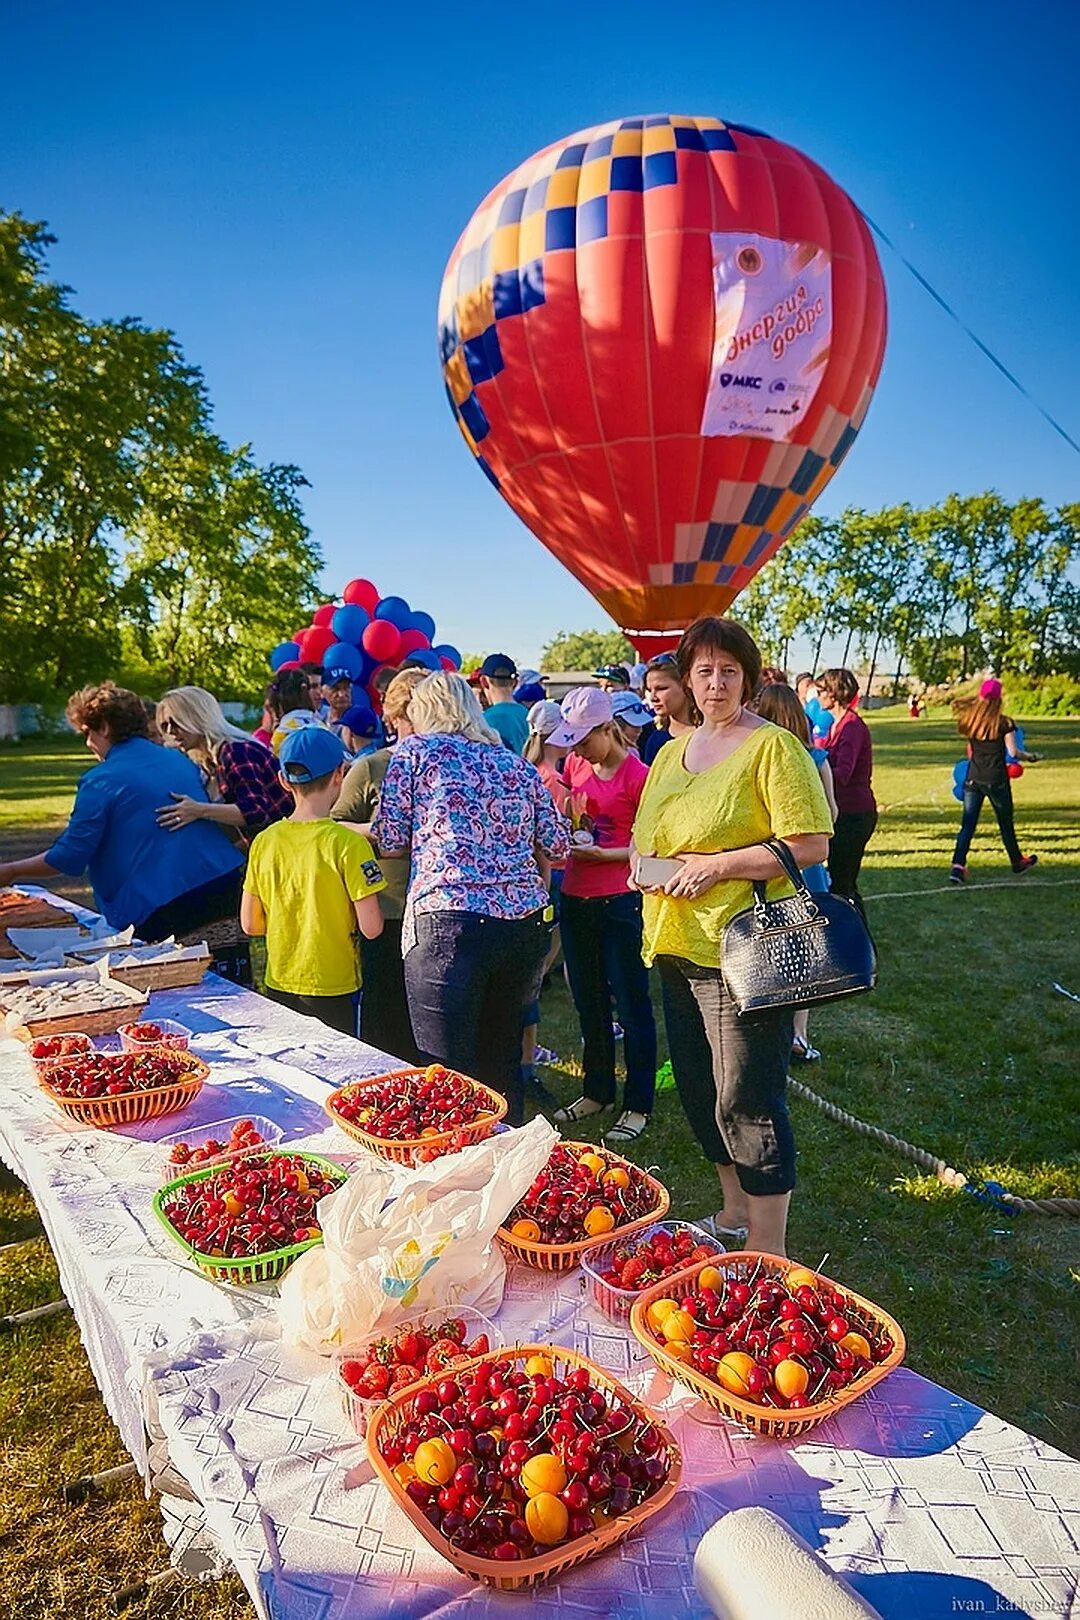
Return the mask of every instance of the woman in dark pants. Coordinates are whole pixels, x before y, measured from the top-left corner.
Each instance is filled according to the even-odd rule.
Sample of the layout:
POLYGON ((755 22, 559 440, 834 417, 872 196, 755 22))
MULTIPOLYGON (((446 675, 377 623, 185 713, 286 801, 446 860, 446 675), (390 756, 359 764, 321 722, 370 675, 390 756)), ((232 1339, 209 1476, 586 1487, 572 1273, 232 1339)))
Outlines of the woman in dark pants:
POLYGON ((703 718, 700 727, 661 749, 650 770, 632 833, 637 852, 678 860, 681 868, 659 889, 645 891, 644 908, 645 961, 659 964, 672 1066, 681 1101, 705 1155, 716 1165, 725 1200, 715 1224, 728 1231, 749 1227, 748 1247, 783 1255, 789 1199, 795 1180, 795 1149, 784 1098, 794 1022, 790 1011, 776 1010, 739 1020, 719 967, 724 932, 731 919, 752 904, 754 880, 769 880, 770 898, 791 891, 763 839, 783 838, 800 868, 823 861, 832 822, 818 772, 799 739, 755 715, 746 707, 761 677, 761 655, 747 631, 729 619, 699 619, 685 632, 678 650, 679 669, 703 718))
POLYGON ((824 671, 815 681, 822 706, 834 719, 825 743, 832 774, 837 811, 836 823, 829 846, 828 865, 832 891, 853 901, 865 921, 865 909, 857 886, 863 855, 877 823, 877 808, 872 789, 872 744, 869 730, 854 706, 859 694, 858 684, 849 669, 835 668, 824 671))
POLYGON ((397 745, 384 779, 373 834, 382 855, 412 859, 402 933, 406 989, 413 1035, 423 1056, 469 1074, 507 1096, 509 1124, 523 1123, 524 1105, 520 1064, 522 1012, 549 944, 549 898, 537 857, 562 862, 569 852, 569 830, 536 770, 506 747, 486 723, 469 684, 456 674, 439 672, 418 683, 408 706, 414 734, 397 745))
POLYGON ((966 862, 985 798, 989 799, 996 815, 1003 844, 1013 872, 1019 874, 1036 864, 1038 857, 1022 855, 1015 830, 1012 794, 1007 767, 1007 754, 1019 754, 1014 721, 1002 713, 1002 685, 995 677, 981 683, 978 699, 954 704, 959 731, 968 741, 969 763, 964 785, 963 814, 950 873, 950 883, 959 884, 967 880, 966 862))

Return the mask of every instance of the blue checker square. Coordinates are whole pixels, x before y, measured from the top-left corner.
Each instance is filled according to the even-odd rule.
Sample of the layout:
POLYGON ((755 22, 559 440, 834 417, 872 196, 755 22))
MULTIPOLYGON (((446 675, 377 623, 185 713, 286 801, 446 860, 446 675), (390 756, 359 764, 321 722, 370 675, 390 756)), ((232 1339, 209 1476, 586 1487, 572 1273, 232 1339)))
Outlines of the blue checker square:
POLYGON ((589 199, 581 204, 577 210, 577 240, 579 245, 606 237, 608 229, 608 196, 599 196, 589 199))
POLYGON ((457 291, 459 296, 473 291, 479 283, 479 270, 480 256, 478 248, 463 254, 459 262, 457 281, 457 291))
POLYGON ((522 217, 526 218, 543 209, 545 203, 549 177, 545 176, 531 183, 527 189, 525 195, 522 213, 522 217))
POLYGON ((781 538, 786 539, 806 514, 809 508, 805 503, 800 503, 793 514, 785 523, 780 531, 781 538))
POLYGON ((490 429, 490 425, 482 408, 475 394, 471 394, 460 407, 460 416, 475 441, 479 442, 487 435, 490 429))
POLYGON ((576 239, 576 208, 571 206, 549 209, 545 221, 545 251, 555 251, 561 249, 574 248, 576 239))
POLYGON ((525 188, 509 191, 500 204, 498 219, 498 225, 502 226, 520 222, 526 195, 525 188))
POLYGON ((710 522, 707 527, 701 551, 701 560, 718 562, 724 557, 733 538, 737 527, 734 523, 722 523, 710 522))
POLYGON ((522 313, 522 296, 519 275, 516 269, 496 273, 493 278, 493 303, 496 320, 502 319, 522 313))
POLYGON ((643 171, 640 157, 631 155, 613 157, 611 168, 610 189, 614 191, 639 192, 643 189, 643 171))
POLYGON ((645 155, 643 166, 644 189, 674 184, 677 180, 676 157, 673 150, 645 155))
POLYGON ((677 149, 685 150, 706 151, 703 133, 695 127, 685 128, 680 127, 675 129, 675 141, 677 149))
POLYGON ((610 156, 613 142, 613 135, 609 134, 590 141, 587 145, 582 161, 584 163, 603 156, 610 156))
POLYGON ((444 365, 450 361, 457 346, 456 312, 452 312, 449 321, 440 324, 439 331, 439 347, 440 359, 444 365))
POLYGON ((762 485, 757 485, 744 513, 743 522, 753 525, 764 524, 768 519, 782 493, 778 488, 762 485))
POLYGON ((479 466, 484 474, 497 490, 500 488, 500 480, 484 456, 478 455, 476 459, 479 466))
POLYGON ((670 119, 667 115, 649 116, 644 121, 644 128, 663 127, 667 127, 670 123, 670 119))
POLYGON ((506 367, 498 336, 496 325, 492 323, 481 335, 488 368, 489 377, 495 377, 506 367))
POLYGON ((762 553, 775 537, 771 532, 767 531, 760 535, 747 552, 742 565, 748 568, 754 565, 762 553))
POLYGON ((644 124, 649 124, 658 122, 663 123, 667 122, 666 118, 645 120, 639 117, 637 118, 632 118, 621 121, 619 127, 621 131, 641 129, 644 124))
POLYGON ((475 385, 489 379, 492 374, 482 334, 466 341, 463 346, 463 352, 472 382, 475 385))
POLYGON ((673 566, 673 584, 693 583, 696 570, 696 564, 692 562, 676 562, 673 566))
POLYGON ((729 564, 724 564, 717 568, 715 582, 721 585, 729 583, 732 579, 736 571, 735 565, 729 564))
POLYGON ((849 423, 841 435, 829 459, 834 467, 838 466, 845 456, 857 437, 857 429, 849 423))
POLYGON ((737 151, 735 143, 727 129, 707 129, 701 132, 706 151, 737 151))
POLYGON ((523 266, 519 273, 521 292, 522 311, 526 312, 531 309, 543 305, 545 301, 543 263, 542 259, 536 259, 523 266))
MULTIPOLYGON (((825 458, 808 449, 790 482, 792 492, 801 495, 806 493, 817 475, 825 464, 825 458)), ((760 521, 755 519, 747 521, 760 521)))
POLYGON ((580 166, 587 148, 585 143, 576 143, 566 148, 560 155, 556 167, 560 169, 572 168, 580 166))

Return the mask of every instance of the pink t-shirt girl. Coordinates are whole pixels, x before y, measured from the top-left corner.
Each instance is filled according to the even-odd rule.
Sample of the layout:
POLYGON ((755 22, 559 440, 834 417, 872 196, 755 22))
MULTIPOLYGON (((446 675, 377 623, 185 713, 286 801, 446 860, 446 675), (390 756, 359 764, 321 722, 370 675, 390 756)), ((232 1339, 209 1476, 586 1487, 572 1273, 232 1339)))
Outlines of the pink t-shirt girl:
MULTIPOLYGON (((591 831, 594 844, 602 848, 625 848, 629 846, 632 826, 649 769, 635 754, 629 754, 611 779, 601 779, 589 762, 572 753, 566 759, 563 773, 569 792, 569 810, 573 828, 591 831)), ((563 883, 563 893, 580 898, 607 897, 626 893, 630 861, 598 861, 576 858, 571 853, 563 883)))

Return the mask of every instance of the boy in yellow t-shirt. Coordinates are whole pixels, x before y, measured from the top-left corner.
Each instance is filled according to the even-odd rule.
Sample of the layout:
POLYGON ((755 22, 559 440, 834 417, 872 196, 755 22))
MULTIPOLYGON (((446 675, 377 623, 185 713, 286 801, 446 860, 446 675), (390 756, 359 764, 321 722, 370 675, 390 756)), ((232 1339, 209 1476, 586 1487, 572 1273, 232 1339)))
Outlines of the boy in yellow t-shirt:
POLYGON ((329 818, 346 772, 346 750, 338 735, 323 727, 305 727, 287 735, 278 754, 281 773, 296 802, 292 816, 263 830, 251 844, 239 919, 247 934, 266 936, 265 992, 275 1001, 354 1037, 360 973, 355 937, 357 926, 366 939, 378 937, 383 925, 377 894, 387 886, 368 838, 329 818))

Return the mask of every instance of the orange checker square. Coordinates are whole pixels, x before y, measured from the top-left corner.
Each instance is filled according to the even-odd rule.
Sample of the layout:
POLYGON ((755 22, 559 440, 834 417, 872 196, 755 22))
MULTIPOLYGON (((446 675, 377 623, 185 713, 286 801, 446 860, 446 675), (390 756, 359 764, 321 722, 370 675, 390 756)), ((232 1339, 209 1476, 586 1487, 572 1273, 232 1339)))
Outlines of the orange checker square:
POLYGON ((675 150, 676 145, 675 130, 669 122, 664 124, 648 126, 641 132, 641 150, 644 155, 675 150))
POLYGON ((463 352, 458 348, 444 367, 444 376, 456 404, 461 405, 469 396, 472 391, 472 383, 463 352))
POLYGON ((611 159, 607 156, 601 156, 582 163, 577 192, 578 205, 592 198, 606 195, 610 188, 611 159))

